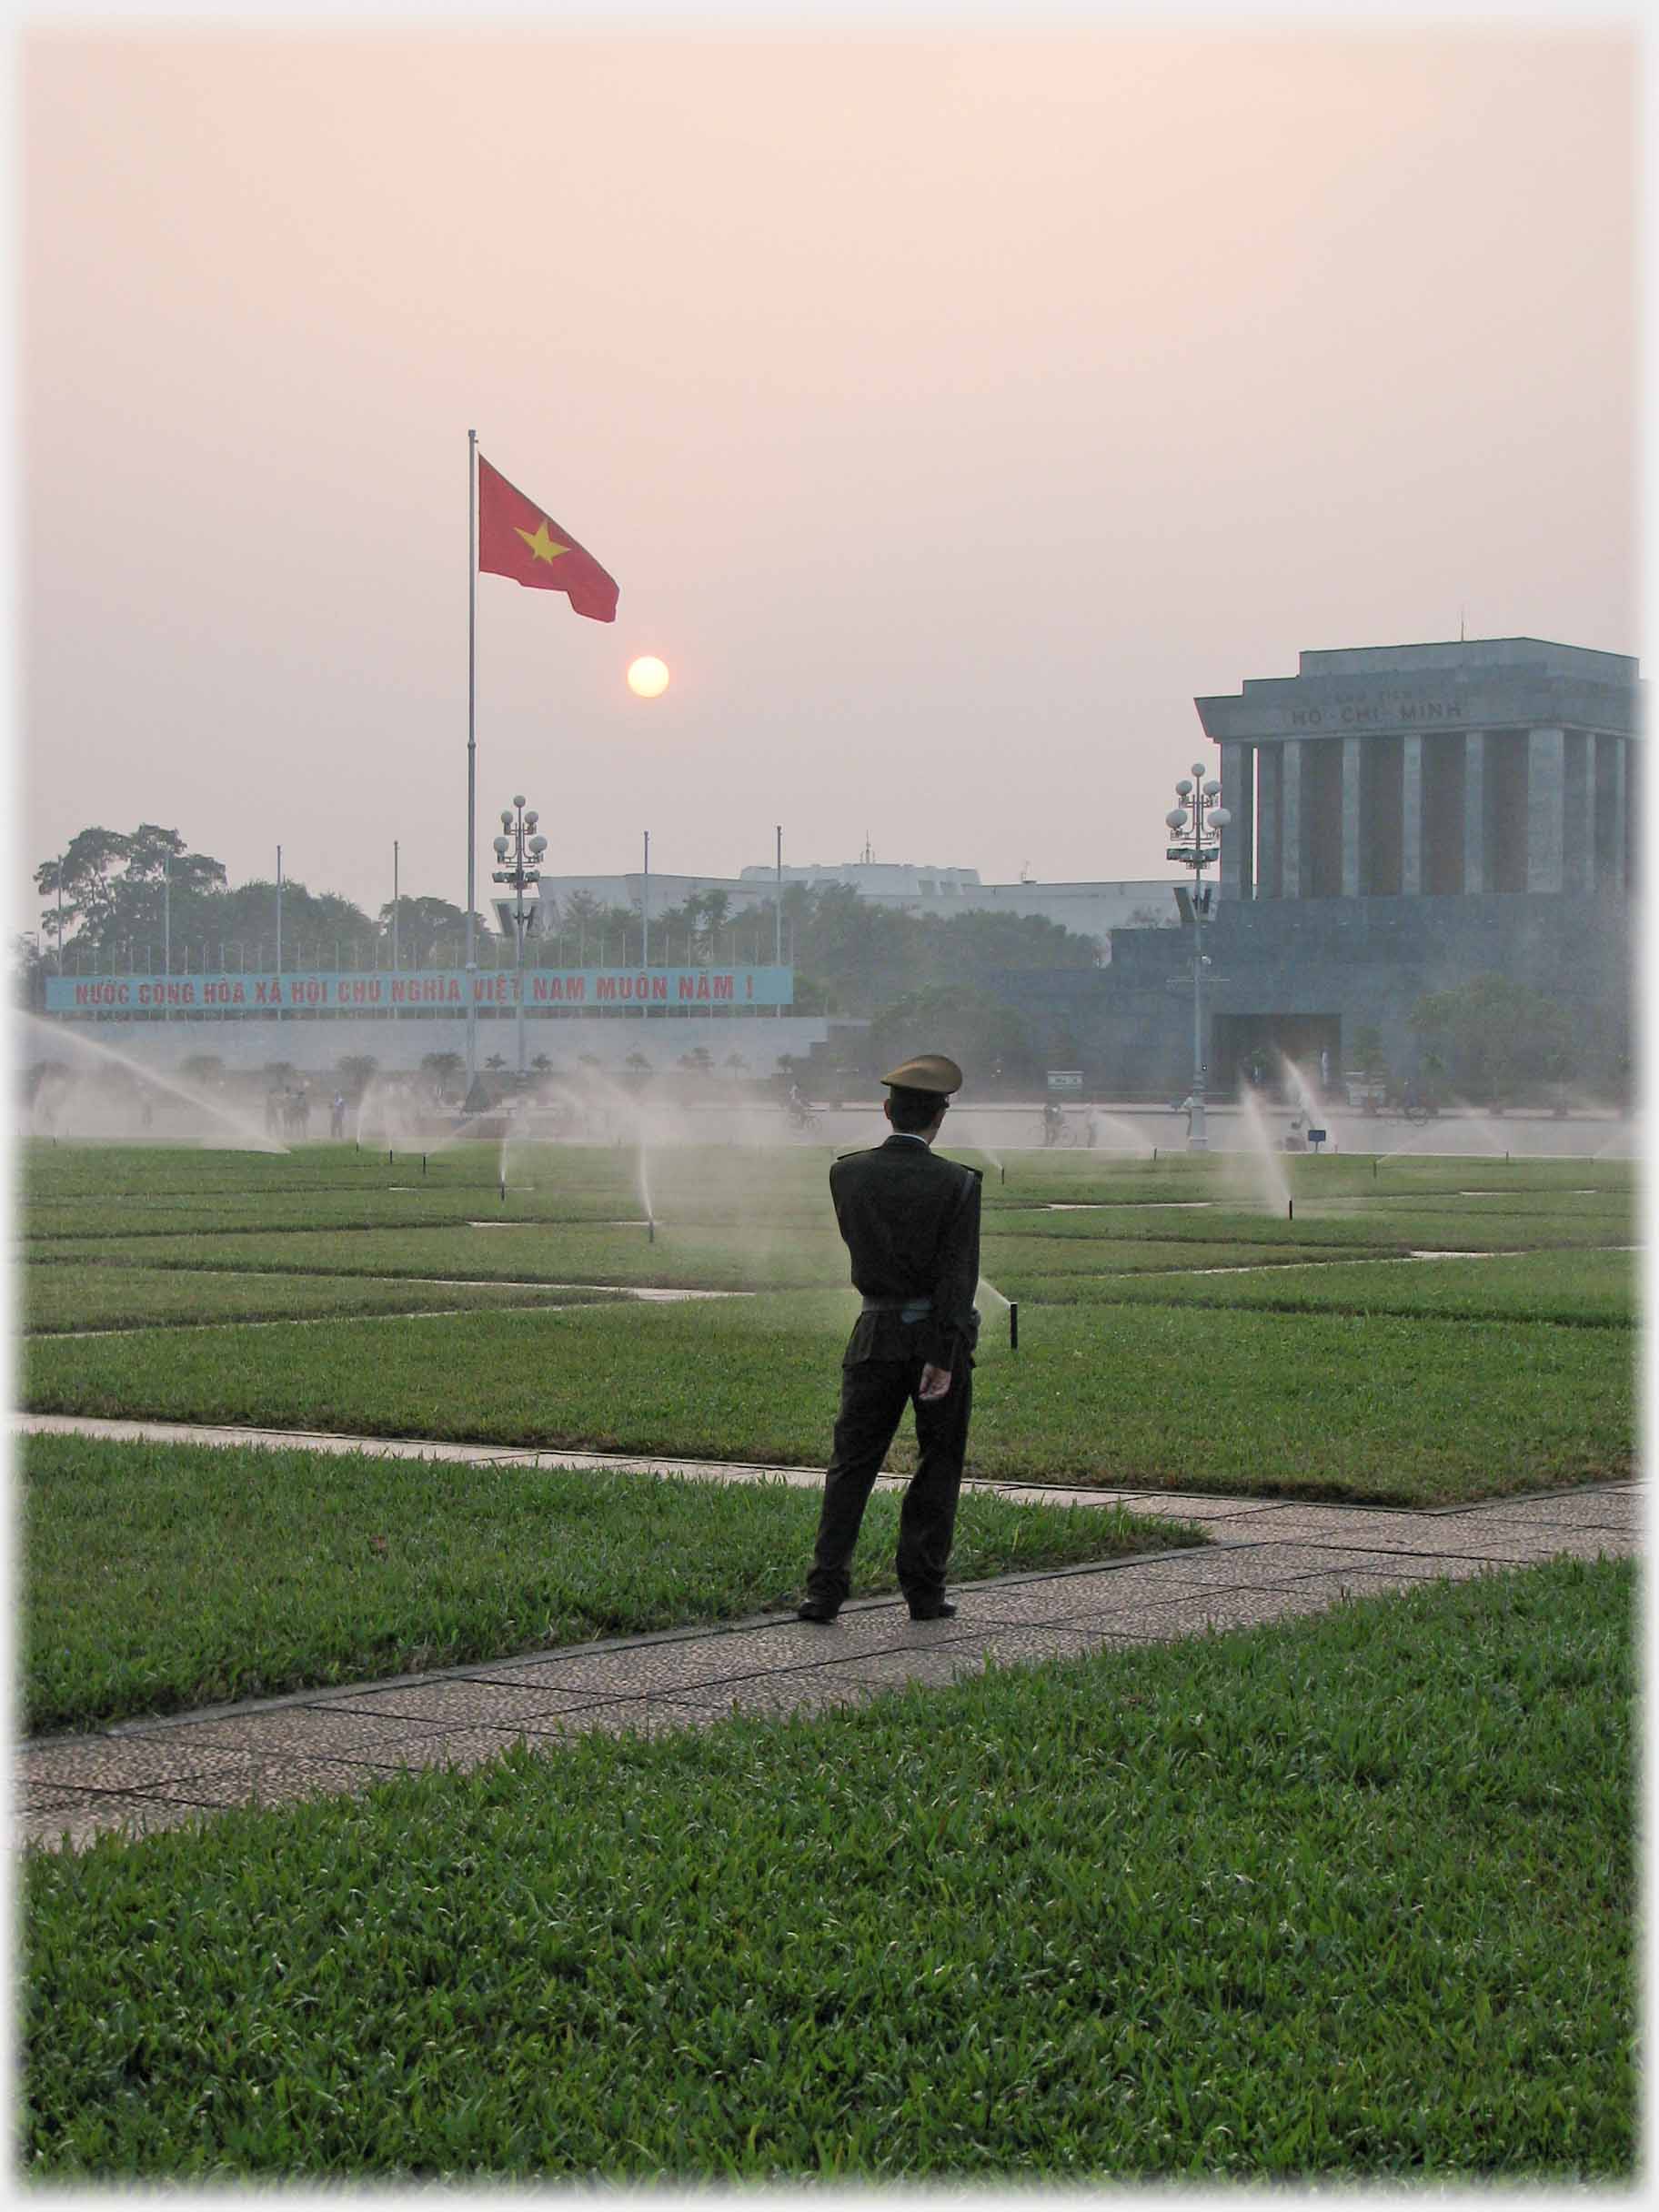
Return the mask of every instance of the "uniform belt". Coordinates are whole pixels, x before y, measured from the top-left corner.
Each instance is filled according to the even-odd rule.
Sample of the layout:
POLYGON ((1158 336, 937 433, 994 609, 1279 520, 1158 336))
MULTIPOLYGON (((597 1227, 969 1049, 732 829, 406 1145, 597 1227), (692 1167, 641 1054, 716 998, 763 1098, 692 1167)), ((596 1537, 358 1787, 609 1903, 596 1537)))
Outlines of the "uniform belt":
POLYGON ((868 1296, 863 1297, 861 1310, 865 1313, 898 1313, 905 1322, 917 1322, 926 1317, 932 1310, 933 1300, 928 1296, 909 1299, 892 1298, 885 1299, 868 1296))

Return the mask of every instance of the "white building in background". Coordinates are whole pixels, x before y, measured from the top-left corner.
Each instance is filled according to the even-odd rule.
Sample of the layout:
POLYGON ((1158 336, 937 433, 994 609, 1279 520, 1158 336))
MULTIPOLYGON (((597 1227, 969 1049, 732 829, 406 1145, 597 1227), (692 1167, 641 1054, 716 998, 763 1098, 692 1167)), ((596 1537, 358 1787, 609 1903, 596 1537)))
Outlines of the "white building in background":
MULTIPOLYGON (((1039 917, 1095 940, 1102 963, 1110 961, 1112 929, 1176 924, 1179 919, 1173 879, 1111 881, 982 883, 977 869, 860 860, 835 865, 785 865, 782 882, 817 888, 846 883, 870 901, 919 915, 945 917, 973 910, 1039 917)), ((690 895, 717 890, 727 893, 733 916, 770 903, 779 879, 775 866, 748 866, 735 878, 651 872, 649 882, 652 915, 679 905, 690 895)), ((570 897, 580 892, 603 904, 640 909, 646 885, 642 871, 606 876, 543 876, 540 897, 562 913, 570 897)), ((542 926, 557 934, 557 915, 549 915, 542 926)))

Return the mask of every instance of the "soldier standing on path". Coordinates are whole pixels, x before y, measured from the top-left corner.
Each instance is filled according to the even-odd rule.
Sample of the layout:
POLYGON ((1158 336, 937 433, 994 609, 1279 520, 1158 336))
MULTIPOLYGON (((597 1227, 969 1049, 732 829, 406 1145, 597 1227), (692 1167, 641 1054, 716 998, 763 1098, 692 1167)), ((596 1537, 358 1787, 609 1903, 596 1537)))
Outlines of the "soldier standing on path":
POLYGON ((944 1590, 970 1414, 972 1358, 980 1321, 972 1302, 979 1279, 980 1172, 936 1157, 930 1151, 963 1072, 952 1060, 930 1053, 909 1060, 881 1079, 890 1093, 883 1110, 894 1133, 880 1146, 836 1160, 830 1173, 832 1202, 863 1306, 844 1354, 840 1403, 801 1620, 826 1624, 834 1620, 850 1588, 850 1564, 866 1503, 907 1403, 914 1403, 919 1459, 901 1506, 897 1563, 899 1581, 915 1621, 949 1618, 957 1611, 944 1590))

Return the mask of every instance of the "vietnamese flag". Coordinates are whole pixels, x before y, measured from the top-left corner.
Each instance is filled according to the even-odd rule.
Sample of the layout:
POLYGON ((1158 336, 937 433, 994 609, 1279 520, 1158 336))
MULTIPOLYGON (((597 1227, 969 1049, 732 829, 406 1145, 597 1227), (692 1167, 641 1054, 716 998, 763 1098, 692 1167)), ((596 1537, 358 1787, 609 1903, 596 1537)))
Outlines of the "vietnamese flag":
POLYGON ((478 455, 478 561, 480 572, 501 574, 525 586, 565 592, 576 612, 597 621, 614 621, 619 595, 618 584, 580 545, 478 455))

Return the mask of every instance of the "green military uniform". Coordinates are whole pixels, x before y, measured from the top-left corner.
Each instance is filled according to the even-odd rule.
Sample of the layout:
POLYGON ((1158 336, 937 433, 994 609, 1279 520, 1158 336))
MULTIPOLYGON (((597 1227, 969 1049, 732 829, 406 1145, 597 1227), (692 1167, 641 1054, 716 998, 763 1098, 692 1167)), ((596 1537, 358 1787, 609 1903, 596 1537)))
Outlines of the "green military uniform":
MULTIPOLYGON (((943 1595, 970 1414, 972 1356, 980 1321, 972 1302, 980 1272, 980 1176, 978 1171, 936 1156, 921 1137, 895 1132, 882 1146, 836 1161, 829 1178, 839 1230, 850 1251, 851 1280, 865 1300, 843 1358, 841 1399, 808 1589, 808 1602, 831 1611, 844 1602, 850 1586, 850 1567, 865 1506, 907 1403, 915 1405, 919 1462, 902 1502, 897 1560, 898 1578, 912 1610, 938 1606, 943 1595), (949 1371, 952 1381, 943 1399, 923 1400, 918 1391, 927 1365, 949 1371)), ((883 1079, 890 1084, 943 1093, 962 1081, 955 1063, 929 1055, 883 1079)))

